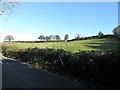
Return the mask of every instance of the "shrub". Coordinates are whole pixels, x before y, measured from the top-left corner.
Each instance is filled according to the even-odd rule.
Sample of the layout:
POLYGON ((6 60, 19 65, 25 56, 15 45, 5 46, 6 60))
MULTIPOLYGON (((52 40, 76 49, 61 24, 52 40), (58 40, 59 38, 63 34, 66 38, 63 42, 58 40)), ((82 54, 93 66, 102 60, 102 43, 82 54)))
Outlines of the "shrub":
POLYGON ((42 66, 42 68, 47 69, 60 74, 63 75, 65 75, 77 78, 78 80, 82 80, 81 79, 87 82, 92 83, 96 86, 98 87, 115 88, 113 87, 120 88, 120 84, 119 86, 120 80, 120 73, 119 75, 120 67, 120 58, 119 56, 120 50, 118 49, 110 51, 102 52, 104 51, 80 51, 76 53, 73 53, 65 51, 61 49, 55 50, 56 49, 51 49, 45 48, 47 49, 30 48, 23 50, 19 50, 13 51, 8 49, 8 47, 3 47, 3 55, 9 57, 16 58, 22 61, 27 62, 28 62, 34 65, 35 65, 37 62, 39 66, 42 66))

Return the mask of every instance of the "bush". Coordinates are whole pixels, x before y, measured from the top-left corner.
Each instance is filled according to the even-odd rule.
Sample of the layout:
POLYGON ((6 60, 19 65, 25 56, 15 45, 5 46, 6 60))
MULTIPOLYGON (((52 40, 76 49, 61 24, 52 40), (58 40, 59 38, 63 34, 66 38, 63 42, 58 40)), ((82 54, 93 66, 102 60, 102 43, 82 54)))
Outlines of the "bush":
POLYGON ((115 50, 103 52, 104 51, 80 51, 76 53, 73 53, 65 51, 61 49, 56 50, 54 49, 47 49, 49 48, 44 49, 32 48, 34 49, 29 48, 24 50, 15 50, 17 51, 8 50, 8 48, 7 47, 3 47, 3 51, 2 51, 4 56, 15 58, 25 62, 28 62, 34 65, 35 65, 37 62, 39 66, 42 66, 42 68, 47 69, 60 74, 63 75, 64 75, 77 78, 78 80, 82 80, 81 79, 85 81, 94 84, 96 87, 115 88, 113 87, 120 88, 120 73, 119 75, 120 69, 120 58, 119 56, 120 50, 115 50))

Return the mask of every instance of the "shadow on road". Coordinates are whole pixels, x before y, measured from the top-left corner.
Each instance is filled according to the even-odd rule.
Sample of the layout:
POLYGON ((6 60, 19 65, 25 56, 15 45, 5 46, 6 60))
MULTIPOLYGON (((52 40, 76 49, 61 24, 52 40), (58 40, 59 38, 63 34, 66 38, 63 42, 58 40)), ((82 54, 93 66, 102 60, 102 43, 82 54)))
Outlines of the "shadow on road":
POLYGON ((2 87, 5 88, 83 88, 87 90, 89 89, 81 83, 82 84, 79 84, 70 80, 64 78, 60 76, 58 76, 49 72, 45 71, 41 69, 37 69, 32 66, 28 64, 22 63, 21 62, 6 58, 7 59, 3 59, 2 62, 3 63, 2 66, 2 87))

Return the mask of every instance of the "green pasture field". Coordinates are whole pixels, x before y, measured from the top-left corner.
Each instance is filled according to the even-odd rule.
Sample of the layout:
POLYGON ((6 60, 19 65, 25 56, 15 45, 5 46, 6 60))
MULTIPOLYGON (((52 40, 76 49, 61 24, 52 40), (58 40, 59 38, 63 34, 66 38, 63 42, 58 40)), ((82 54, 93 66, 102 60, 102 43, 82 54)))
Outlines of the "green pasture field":
POLYGON ((34 47, 43 48, 50 48, 59 49, 63 49, 67 51, 76 52, 80 50, 82 51, 86 51, 95 50, 95 51, 102 50, 102 51, 107 50, 117 49, 120 44, 120 42, 115 38, 105 38, 101 39, 97 39, 81 40, 76 41, 64 42, 52 42, 36 43, 21 43, 15 42, 7 43, 9 42, 2 43, 2 46, 6 46, 9 47, 10 50, 16 50, 30 48, 36 48, 34 47))

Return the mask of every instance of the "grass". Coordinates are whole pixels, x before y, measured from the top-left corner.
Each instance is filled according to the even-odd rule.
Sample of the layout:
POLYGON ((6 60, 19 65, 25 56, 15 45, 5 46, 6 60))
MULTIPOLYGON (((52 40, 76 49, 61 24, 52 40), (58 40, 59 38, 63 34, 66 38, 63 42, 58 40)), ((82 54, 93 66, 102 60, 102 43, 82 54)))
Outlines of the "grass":
POLYGON ((11 44, 7 43, 4 43, 1 45, 9 47, 9 49, 16 50, 21 49, 32 48, 36 47, 41 48, 52 48, 59 49, 63 49, 67 51, 76 52, 80 50, 83 51, 98 50, 96 51, 101 50, 103 51, 106 50, 116 49, 120 43, 117 39, 113 38, 104 38, 102 39, 97 39, 81 40, 77 41, 65 42, 52 42, 36 43, 9 43, 11 44))

